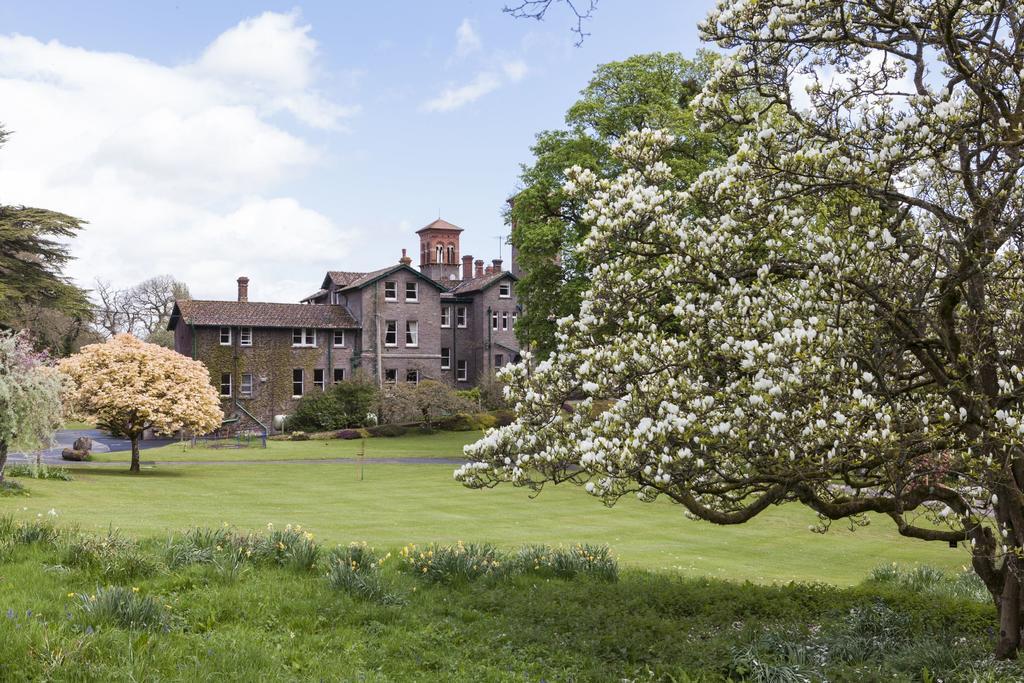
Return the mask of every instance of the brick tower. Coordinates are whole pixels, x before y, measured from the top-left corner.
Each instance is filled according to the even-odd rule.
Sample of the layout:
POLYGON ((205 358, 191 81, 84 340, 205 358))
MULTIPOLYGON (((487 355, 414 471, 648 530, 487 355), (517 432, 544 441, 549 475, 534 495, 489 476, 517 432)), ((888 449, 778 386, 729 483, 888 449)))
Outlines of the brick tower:
POLYGON ((428 277, 436 281, 445 283, 459 279, 460 250, 459 241, 462 229, 439 218, 416 232, 420 237, 420 271, 428 277))

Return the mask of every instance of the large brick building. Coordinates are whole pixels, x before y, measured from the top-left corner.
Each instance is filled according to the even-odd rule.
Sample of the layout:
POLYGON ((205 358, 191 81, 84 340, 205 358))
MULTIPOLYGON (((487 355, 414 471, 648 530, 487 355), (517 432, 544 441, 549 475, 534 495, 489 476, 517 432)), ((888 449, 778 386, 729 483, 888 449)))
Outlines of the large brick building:
POLYGON ((239 277, 237 301, 184 300, 176 302, 169 324, 178 352, 203 361, 220 390, 224 412, 232 424, 273 428, 273 416, 290 414, 299 398, 312 391, 320 391, 359 372, 379 382, 418 382, 425 379, 441 380, 458 388, 474 387, 504 364, 519 359, 519 347, 513 330, 520 312, 514 291, 516 254, 512 252, 512 272, 503 269, 500 258, 488 264, 460 254, 459 239, 462 229, 439 218, 417 232, 420 239, 420 269, 414 269, 405 249, 396 264, 370 272, 328 271, 316 292, 297 303, 248 302, 248 277, 239 277))

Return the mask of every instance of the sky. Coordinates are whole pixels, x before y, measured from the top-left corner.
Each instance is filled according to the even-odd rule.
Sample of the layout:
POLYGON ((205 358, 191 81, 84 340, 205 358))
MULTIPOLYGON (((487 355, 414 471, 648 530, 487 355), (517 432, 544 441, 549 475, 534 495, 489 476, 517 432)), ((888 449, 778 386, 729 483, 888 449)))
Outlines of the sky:
POLYGON ((270 3, 222 2, 0 2, 0 123, 13 133, 0 152, 0 203, 45 207, 89 221, 69 247, 74 257, 66 273, 86 289, 99 278, 122 287, 162 273, 186 282, 195 298, 233 298, 238 275, 250 276, 250 301, 295 301, 317 289, 326 270, 371 270, 397 262, 403 247, 418 261, 416 230, 440 216, 464 229, 461 253, 488 260, 499 256, 503 202, 516 191, 520 165, 530 161, 530 146, 538 131, 558 128, 597 65, 645 52, 678 51, 691 56, 700 46, 697 25, 712 6, 711 0, 601 0, 579 48, 568 8, 557 3, 543 22, 512 18, 501 11, 507 0, 270 3))

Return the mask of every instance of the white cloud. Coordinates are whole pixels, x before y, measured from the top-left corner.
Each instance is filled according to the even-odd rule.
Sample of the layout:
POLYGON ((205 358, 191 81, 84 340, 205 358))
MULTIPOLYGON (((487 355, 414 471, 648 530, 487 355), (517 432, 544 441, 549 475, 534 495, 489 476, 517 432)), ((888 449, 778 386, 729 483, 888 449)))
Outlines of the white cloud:
POLYGON ((471 82, 461 86, 450 86, 444 89, 441 94, 424 103, 422 108, 427 111, 443 112, 456 109, 472 102, 495 90, 501 85, 501 81, 495 74, 488 72, 479 73, 471 82))
POLYGON ((456 54, 461 57, 480 50, 482 46, 481 40, 472 23, 468 18, 464 18, 456 30, 456 54))
POLYGON ((69 266, 69 274, 86 287, 97 275, 122 286, 157 273, 171 273, 187 282, 196 296, 233 296, 236 275, 253 277, 253 294, 295 301, 310 289, 309 273, 331 264, 317 262, 329 253, 332 264, 345 255, 353 235, 293 198, 278 196, 277 185, 310 169, 321 158, 318 146, 299 133, 285 128, 275 115, 286 112, 302 123, 319 128, 337 128, 352 109, 331 101, 318 91, 317 44, 296 14, 267 13, 243 21, 216 38, 194 62, 170 67, 123 53, 98 52, 22 36, 0 36, 0 122, 14 133, 0 153, 0 202, 30 204, 63 211, 90 221, 71 247, 78 259, 69 266))
POLYGON ((523 79, 528 71, 527 65, 521 60, 514 60, 516 61, 507 62, 502 65, 502 68, 507 78, 512 82, 517 82, 523 79))

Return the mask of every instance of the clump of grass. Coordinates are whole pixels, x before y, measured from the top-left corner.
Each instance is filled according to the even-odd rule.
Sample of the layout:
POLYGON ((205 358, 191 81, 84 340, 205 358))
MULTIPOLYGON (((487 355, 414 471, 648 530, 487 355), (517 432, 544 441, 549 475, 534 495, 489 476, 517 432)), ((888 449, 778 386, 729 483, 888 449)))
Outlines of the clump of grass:
POLYGON ((572 579, 579 575, 586 575, 606 581, 615 581, 618 577, 618 565, 608 546, 597 546, 586 544, 577 544, 572 546, 554 548, 544 545, 530 545, 522 547, 516 554, 512 562, 517 572, 546 574, 565 579, 572 579))
POLYGON ((353 543, 347 547, 333 549, 328 555, 328 569, 327 576, 328 582, 333 589, 344 591, 353 597, 385 605, 396 605, 405 603, 404 597, 394 591, 382 577, 380 569, 387 557, 378 559, 374 551, 364 543, 353 543))
POLYGON ((47 544, 54 544, 60 536, 60 532, 49 517, 39 517, 33 520, 17 520, 11 515, 0 516, 0 542, 7 541, 14 545, 47 544))
POLYGON ((237 562, 246 562, 284 566, 303 571, 311 571, 316 567, 321 551, 312 534, 298 526, 287 525, 283 530, 268 528, 268 533, 241 533, 228 526, 219 529, 195 528, 186 531, 180 540, 169 542, 166 552, 169 566, 181 566, 188 564, 211 563, 223 566, 227 559, 237 562))
POLYGON ((473 581, 482 577, 495 577, 506 571, 506 567, 509 563, 505 555, 491 544, 464 543, 460 540, 456 545, 431 544, 422 549, 413 544, 404 547, 401 551, 401 567, 408 572, 432 582, 449 582, 459 580, 473 581))
POLYGON ((13 477, 24 477, 43 480, 73 481, 74 478, 71 473, 67 468, 56 466, 50 466, 44 463, 19 463, 10 465, 5 468, 5 475, 13 477))
POLYGON ((128 588, 120 586, 111 586, 104 588, 98 588, 93 595, 78 594, 79 607, 85 620, 92 626, 109 624, 132 630, 169 630, 171 622, 169 613, 157 600, 139 593, 137 588, 128 588))
POLYGON ((0 497, 10 497, 27 495, 28 492, 25 489, 19 482, 11 481, 6 479, 0 483, 0 497))
POLYGON ((60 553, 62 564, 96 572, 105 579, 117 581, 150 574, 155 570, 156 565, 147 555, 143 554, 137 542, 123 537, 115 530, 111 530, 104 536, 71 536, 61 544, 60 553))
POLYGON ((991 601, 991 597, 981 580, 972 570, 951 574, 927 565, 921 565, 908 569, 903 568, 896 564, 886 564, 873 569, 866 582, 882 585, 886 585, 903 590, 987 603, 991 601))

